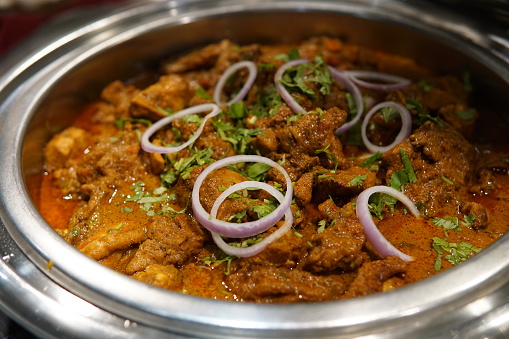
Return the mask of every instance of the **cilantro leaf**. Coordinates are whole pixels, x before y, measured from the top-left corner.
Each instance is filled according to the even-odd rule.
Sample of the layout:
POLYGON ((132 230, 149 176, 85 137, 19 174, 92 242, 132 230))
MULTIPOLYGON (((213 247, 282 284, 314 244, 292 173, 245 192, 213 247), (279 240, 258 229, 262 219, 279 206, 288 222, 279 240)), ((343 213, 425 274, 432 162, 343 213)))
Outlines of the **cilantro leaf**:
POLYGON ((251 146, 251 141, 254 136, 261 134, 261 129, 249 129, 243 127, 240 121, 237 125, 233 125, 232 123, 219 120, 214 120, 212 123, 221 139, 230 142, 233 146, 234 149, 237 154, 246 154, 251 146))
POLYGON ((251 180, 256 181, 262 181, 267 171, 273 168, 269 165, 262 163, 254 163, 250 165, 249 165, 245 171, 242 173, 251 180))
POLYGON ((383 107, 380 111, 380 112, 385 123, 387 123, 393 119, 394 119, 400 116, 399 112, 395 109, 391 107, 383 107))
POLYGON ((239 119, 243 118, 247 116, 247 111, 245 107, 243 102, 238 102, 231 104, 228 108, 227 113, 230 118, 239 119))
POLYGON ((433 237, 432 240, 433 240, 432 247, 436 250, 437 254, 437 258, 435 262, 435 268, 437 271, 441 269, 442 265, 441 261, 444 253, 448 253, 444 258, 453 265, 457 265, 471 257, 475 253, 480 252, 481 249, 476 247, 471 244, 466 242, 456 243, 450 243, 443 239, 437 237, 433 237))
POLYGON ((199 86, 196 91, 195 94, 195 96, 203 98, 207 100, 212 100, 212 98, 206 91, 202 86, 199 86))
POLYGON ((430 84, 425 80, 423 79, 424 80, 420 80, 417 84, 417 86, 421 88, 425 92, 431 92, 433 90, 434 86, 430 84))
POLYGON ((373 193, 369 199, 368 208, 372 216, 376 217, 381 220, 383 219, 383 210, 385 206, 389 207, 392 210, 394 210, 394 206, 397 202, 397 199, 389 195, 382 193, 373 193))
POLYGON ((363 184, 366 179, 367 179, 368 175, 367 174, 365 175, 355 175, 353 179, 348 183, 348 186, 352 187, 355 186, 362 187, 363 184))
POLYGON ((428 113, 427 113, 422 105, 419 101, 413 99, 407 98, 406 100, 407 102, 406 107, 411 110, 415 110, 417 114, 417 118, 416 122, 419 126, 423 124, 427 121, 431 121, 436 124, 440 126, 443 126, 443 124, 439 117, 433 117, 428 113))
POLYGON ((268 86, 257 96, 256 101, 250 108, 250 112, 255 116, 259 117, 263 117, 274 116, 278 110, 282 103, 282 99, 274 84, 268 86))
POLYGON ((275 59, 280 60, 287 62, 293 60, 300 59, 301 57, 299 51, 296 49, 291 49, 288 54, 281 54, 276 56, 275 59))
POLYGON ((263 218, 263 217, 268 215, 273 212, 276 208, 277 207, 274 201, 269 200, 265 200, 266 204, 262 205, 256 205, 250 206, 251 210, 252 210, 257 214, 258 218, 263 218))
POLYGON ((417 179, 411 163, 408 156, 404 150, 400 150, 400 155, 402 163, 403 163, 404 169, 397 171, 393 173, 390 179, 390 187, 401 191, 401 188, 405 185, 409 183, 416 183, 417 179))
POLYGON ((383 155, 383 153, 379 152, 377 152, 371 156, 363 161, 359 166, 364 168, 376 162, 380 161, 383 155))
POLYGON ((464 111, 457 111, 455 112, 458 117, 463 120, 469 120, 473 119, 476 115, 476 110, 472 108, 471 108, 464 111))
POLYGON ((433 218, 432 221, 436 226, 443 227, 444 229, 460 231, 461 229, 459 226, 459 217, 446 216, 442 218, 433 218))
POLYGON ((305 83, 310 82, 316 83, 319 87, 319 91, 322 95, 326 95, 330 93, 330 88, 333 82, 331 74, 324 61, 321 56, 317 56, 313 62, 314 63, 303 63, 287 69, 280 82, 291 91, 303 93, 314 100, 317 98, 316 93, 305 83))
POLYGON ((473 224, 477 217, 477 215, 470 213, 466 215, 465 214, 464 219, 461 224, 464 226, 471 226, 473 224))

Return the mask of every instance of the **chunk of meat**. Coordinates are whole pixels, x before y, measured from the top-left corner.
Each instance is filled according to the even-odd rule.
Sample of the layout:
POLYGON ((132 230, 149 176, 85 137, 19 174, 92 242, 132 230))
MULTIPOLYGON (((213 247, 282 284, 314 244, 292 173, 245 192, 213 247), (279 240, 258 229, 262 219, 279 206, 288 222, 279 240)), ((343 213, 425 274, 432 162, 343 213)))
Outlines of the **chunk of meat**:
POLYGON ((132 274, 136 272, 145 270, 149 266, 154 264, 167 265, 181 265, 198 252, 200 251, 207 237, 205 231, 198 225, 196 221, 186 214, 179 214, 174 217, 164 216, 154 216, 152 221, 147 228, 146 237, 126 269, 127 274, 132 274))
POLYGON ((334 219, 334 225, 327 228, 321 233, 317 234, 310 239, 313 246, 306 259, 304 266, 306 270, 317 273, 338 270, 349 272, 355 271, 366 259, 361 250, 365 242, 365 237, 362 225, 355 218, 343 218, 339 219, 334 219))
POLYGON ((389 256, 385 258, 386 259, 367 262, 362 265, 352 283, 349 285, 344 297, 349 298, 368 295, 382 291, 384 287, 384 283, 391 278, 397 275, 405 272, 406 266, 405 262, 397 257, 389 256))
POLYGON ((82 252, 96 260, 100 260, 110 254, 114 251, 120 249, 125 249, 135 244, 138 244, 145 240, 147 236, 145 230, 141 228, 130 229, 123 231, 113 230, 118 225, 112 225, 111 232, 106 231, 102 235, 96 234, 94 238, 82 244, 77 248, 82 252))
POLYGON ((316 168, 313 170, 321 174, 317 176, 313 190, 314 191, 313 198, 316 201, 321 202, 331 197, 337 197, 348 198, 357 195, 364 190, 375 185, 377 180, 375 173, 364 168, 356 166, 354 166, 344 170, 329 171, 316 168))
POLYGON ((144 271, 138 272, 131 276, 136 279, 161 288, 178 291, 182 290, 183 284, 183 277, 181 272, 175 267, 171 265, 166 265, 166 266, 154 264, 147 267, 144 271))
POLYGON ((309 246, 303 239, 295 235, 293 232, 290 231, 285 233, 282 237, 268 245, 264 250, 255 256, 244 259, 241 264, 242 266, 255 265, 273 265, 282 266, 290 268, 295 267, 299 261, 299 259, 307 253, 309 246))
POLYGON ((251 266, 248 268, 243 268, 227 277, 227 284, 231 291, 236 294, 239 299, 243 301, 249 301, 273 303, 303 301, 317 301, 338 299, 342 294, 346 285, 344 279, 338 276, 316 276, 308 272, 273 266, 251 266))
MULTIPOLYGON (((210 173, 204 181, 202 186, 200 188, 200 200, 205 210, 210 211, 214 203, 225 188, 227 188, 237 183, 248 180, 247 178, 237 172, 234 171, 227 168, 221 168, 210 173)), ((237 200, 226 199, 222 205, 218 212, 218 219, 224 220, 239 212, 247 206, 239 206, 237 200)))
POLYGON ((46 161, 46 167, 49 172, 64 167, 66 163, 73 154, 81 153, 89 145, 90 139, 87 132, 80 128, 76 127, 69 127, 60 133, 56 134, 47 144, 44 149, 44 153, 46 161))
POLYGON ((141 91, 132 98, 130 110, 133 117, 142 117, 154 120, 158 120, 168 115, 169 112, 176 112, 186 108, 193 94, 189 88, 188 82, 182 77, 178 75, 162 76, 158 82, 141 91))
POLYGON ((449 203, 458 202, 459 196, 466 188, 473 170, 472 166, 475 155, 475 148, 457 131, 447 126, 441 126, 428 121, 419 128, 405 140, 382 156, 382 166, 386 171, 385 181, 389 182, 392 175, 397 171, 404 168, 399 151, 403 151, 408 155, 417 178, 416 182, 404 186, 404 192, 415 203, 423 204, 427 213, 433 214, 449 203))
POLYGON ((217 44, 211 44, 205 47, 185 55, 172 62, 167 63, 164 67, 163 71, 168 74, 177 73, 181 73, 203 69, 208 69, 213 67, 222 53, 232 50, 234 45, 230 40, 223 40, 217 44))

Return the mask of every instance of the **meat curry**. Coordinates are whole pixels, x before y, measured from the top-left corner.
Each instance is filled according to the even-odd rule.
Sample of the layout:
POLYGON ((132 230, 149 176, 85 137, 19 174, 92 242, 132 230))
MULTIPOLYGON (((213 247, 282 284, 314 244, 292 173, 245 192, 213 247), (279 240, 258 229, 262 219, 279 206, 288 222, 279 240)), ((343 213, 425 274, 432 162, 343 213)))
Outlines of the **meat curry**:
POLYGON ((315 37, 294 45, 241 45, 225 40, 163 62, 157 78, 149 84, 115 81, 105 87, 97 101, 90 104, 73 125, 56 134, 45 147, 45 165, 39 209, 46 220, 65 240, 96 261, 130 277, 172 291, 222 300, 272 303, 338 300, 387 291, 433 276, 472 257, 502 236, 509 227, 509 155, 507 145, 476 145, 472 140, 477 120, 483 118, 483 113, 470 106, 469 95, 473 88, 466 72, 463 78, 437 74, 411 59, 345 43, 335 38, 315 37), (264 219, 285 203, 255 182, 266 183, 286 197, 289 204, 276 221, 255 234, 229 237, 203 226, 219 219, 234 233, 236 225, 264 219), (389 188, 406 196, 419 214, 390 194, 375 192, 364 204, 358 196, 372 187, 389 188), (230 187, 248 181, 256 186, 228 194, 213 216, 209 214, 219 196, 230 187), (255 155, 217 168, 201 180, 200 175, 213 163, 241 155, 255 155), (157 122, 194 107, 204 107, 162 125, 147 136, 147 130, 157 122), (363 116, 377 104, 386 102, 392 105, 375 110, 367 120, 363 116), (241 66, 224 76, 235 65, 248 60, 255 70, 241 66), (246 251, 261 243, 260 249, 251 253, 224 250, 231 247, 246 251), (270 159, 283 169, 255 161, 260 158, 270 159), (201 219, 196 214, 198 204, 207 212, 201 219), (270 243, 262 241, 287 226, 270 243), (379 240, 389 244, 389 253, 376 244, 379 240), (361 219, 362 207, 370 212, 361 219), (189 141, 187 147, 169 151, 189 141), (373 226, 382 234, 372 236, 373 226), (249 86, 249 76, 257 72, 249 86), (410 120, 405 128, 405 112, 410 120))

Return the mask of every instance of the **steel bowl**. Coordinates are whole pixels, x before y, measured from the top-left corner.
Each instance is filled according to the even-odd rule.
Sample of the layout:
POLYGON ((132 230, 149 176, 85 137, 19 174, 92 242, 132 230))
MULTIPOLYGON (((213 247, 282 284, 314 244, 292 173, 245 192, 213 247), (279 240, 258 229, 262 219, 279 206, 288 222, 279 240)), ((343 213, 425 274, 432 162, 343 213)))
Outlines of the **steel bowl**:
MULTIPOLYGON (((153 67, 162 58, 226 38, 242 43, 259 42, 265 43, 297 41, 310 36, 323 34, 344 37, 349 42, 415 58, 423 64, 439 71, 460 75, 467 66, 477 86, 477 101, 493 114, 485 119, 499 119, 501 126, 509 124, 509 44, 507 33, 421 1, 285 1, 242 0, 194 1, 175 0, 164 2, 135 3, 110 11, 79 27, 60 25, 56 34, 42 45, 32 41, 7 58, 0 80, 0 217, 0 247, 3 253, 0 262, 0 305, 5 312, 37 335, 45 337, 102 337, 295 338, 307 337, 336 338, 367 336, 374 338, 504 337, 509 334, 509 241, 507 234, 469 261, 429 279, 393 291, 350 300, 318 303, 268 305, 211 300, 160 289, 121 275, 99 264, 72 247, 56 234, 40 215, 36 207, 38 198, 25 182, 43 169, 42 147, 56 131, 68 125, 87 102, 98 98, 101 89, 115 78, 125 80, 153 67)), ((489 131, 490 138, 506 141, 509 129, 500 126, 500 131, 489 131)), ((479 130, 488 129, 481 123, 479 130)))

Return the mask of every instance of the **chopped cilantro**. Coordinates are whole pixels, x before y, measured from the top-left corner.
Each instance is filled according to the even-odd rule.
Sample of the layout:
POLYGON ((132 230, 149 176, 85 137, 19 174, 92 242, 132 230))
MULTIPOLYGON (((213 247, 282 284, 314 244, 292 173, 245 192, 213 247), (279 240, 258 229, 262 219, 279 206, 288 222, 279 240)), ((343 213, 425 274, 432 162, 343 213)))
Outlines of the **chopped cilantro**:
POLYGON ((432 221, 436 226, 442 227, 445 229, 459 231, 462 229, 459 226, 459 217, 446 216, 442 218, 433 218, 432 221))
POLYGON ((338 160, 336 156, 333 153, 329 151, 330 145, 329 143, 324 149, 315 150, 315 154, 319 155, 320 154, 325 153, 328 159, 329 158, 333 162, 335 166, 335 171, 337 168, 338 164, 338 160))
POLYGON ((221 257, 217 259, 215 255, 214 255, 206 257, 201 259, 206 265, 218 265, 225 262, 227 263, 227 266, 225 271, 225 275, 229 275, 230 273, 230 267, 231 261, 236 257, 228 255, 223 252, 221 252, 221 257))
POLYGON ((107 230, 108 234, 109 233, 119 230, 123 227, 123 223, 119 223, 115 228, 107 230))
POLYGON ((173 112, 173 110, 169 107, 168 107, 165 109, 161 108, 163 107, 157 106, 156 105, 156 110, 166 116, 172 114, 173 112))
POLYGON ((477 215, 470 213, 464 216, 464 220, 460 223, 464 226, 471 226, 477 217, 477 215))
POLYGON ((275 59, 281 60, 287 62, 293 60, 300 59, 301 57, 299 51, 296 49, 291 49, 288 54, 282 54, 275 56, 275 59))
POLYGON ((430 84, 425 80, 423 79, 424 80, 420 80, 417 84, 417 86, 421 88, 424 92, 431 92, 433 90, 434 86, 430 84))
POLYGON ((436 237, 431 238, 433 239, 432 247, 437 251, 437 256, 434 267, 437 271, 441 269, 442 265, 442 258, 444 253, 448 253, 445 257, 445 259, 455 266, 471 257, 475 253, 479 252, 481 249, 476 247, 471 244, 466 242, 456 243, 450 243, 443 239, 436 237))
POLYGON ((376 217, 381 220, 383 219, 383 210, 385 206, 389 207, 392 210, 394 210, 394 206, 397 201, 397 199, 389 195, 381 193, 373 193, 369 199, 368 208, 372 216, 376 217))
POLYGON ((211 157, 213 154, 213 149, 208 148, 197 151, 191 150, 193 154, 187 158, 181 158, 173 164, 175 169, 180 175, 183 179, 187 179, 195 167, 211 163, 212 161, 211 157))
POLYGON ((454 184, 451 180, 446 177, 442 175, 441 178, 443 181, 450 185, 454 185, 454 184))
POLYGON ((288 118, 286 122, 288 123, 286 124, 288 124, 295 121, 299 120, 302 116, 303 115, 297 114, 294 115, 288 118))
POLYGON ((380 152, 376 152, 376 153, 372 155, 368 158, 363 161, 359 166, 364 168, 375 163, 376 162, 380 161, 383 155, 384 154, 380 152))
POLYGON ((271 200, 264 199, 265 204, 263 205, 256 205, 249 207, 257 214, 258 218, 262 218, 267 215, 268 215, 273 212, 276 208, 277 207, 276 202, 274 199, 269 199, 271 200))
POLYGON ((178 174, 174 171, 176 170, 169 170, 166 172, 161 174, 160 177, 162 181, 162 185, 168 187, 170 186, 177 181, 178 177, 178 174))
POLYGON ((207 100, 212 100, 212 98, 202 86, 199 86, 196 91, 195 94, 195 96, 203 98, 207 100))
POLYGON ((320 220, 318 223, 319 228, 318 226, 317 233, 319 234, 324 232, 327 226, 327 221, 325 220, 320 220))
POLYGON ((473 91, 473 87, 471 79, 471 73, 467 70, 465 70, 463 74, 463 80, 464 90, 468 93, 472 92, 473 91))
POLYGON ((237 154, 244 154, 248 153, 252 138, 253 137, 261 134, 261 129, 252 129, 244 128, 240 122, 236 126, 229 122, 225 122, 220 120, 215 120, 217 121, 212 121, 212 123, 221 139, 222 139, 231 143, 234 149, 237 154))
POLYGON ((275 66, 275 64, 273 63, 265 63, 258 65, 258 67, 257 67, 259 71, 270 70, 274 68, 275 66))
POLYGON ((400 150, 400 155, 402 163, 403 163, 404 169, 397 171, 393 173, 390 179, 390 187, 401 191, 401 188, 405 185, 409 183, 415 183, 417 180, 416 176, 411 163, 408 156, 404 150, 400 150))
POLYGON ((250 111, 254 116, 261 117, 274 116, 277 111, 282 103, 282 99, 274 84, 268 86, 257 96, 255 104, 250 107, 250 111))
POLYGON ((411 110, 415 110, 417 114, 417 118, 416 122, 419 126, 423 124, 427 121, 431 121, 436 124, 440 126, 443 126, 443 124, 439 117, 433 117, 427 113, 422 105, 419 101, 412 99, 407 98, 406 100, 407 102, 406 107, 411 110))
POLYGON ((203 120, 204 119, 197 114, 192 114, 183 117, 182 120, 185 123, 195 123, 196 125, 200 125, 203 120))
POLYGON ((365 175, 355 175, 352 180, 348 183, 348 186, 352 187, 355 186, 362 187, 363 184, 366 179, 367 179, 368 175, 367 174, 365 175))
POLYGON ((317 98, 316 93, 305 83, 310 82, 316 83, 319 87, 319 91, 322 95, 326 95, 330 93, 330 88, 333 82, 331 74, 324 61, 321 56, 317 56, 313 62, 314 63, 303 63, 287 69, 280 81, 285 87, 292 91, 300 92, 307 95, 313 100, 317 98))
POLYGON ((352 120, 355 115, 357 115, 357 106, 353 97, 351 93, 347 92, 345 95, 346 103, 347 101, 349 116, 348 114, 348 119, 351 120, 352 120))
POLYGON ((476 114, 477 111, 475 109, 471 108, 464 111, 457 111, 455 112, 457 116, 461 118, 463 120, 470 120, 474 118, 476 114))
POLYGON ((385 123, 387 123, 392 120, 400 116, 399 112, 395 109, 391 107, 383 107, 380 111, 380 112, 385 123))
POLYGON ((298 237, 298 238, 302 238, 303 236, 302 234, 297 231, 293 226, 292 228, 294 235, 298 237))
POLYGON ((230 118, 238 119, 243 118, 247 116, 247 111, 245 107, 243 102, 238 102, 231 104, 228 108, 227 113, 230 118))
POLYGON ((247 210, 244 210, 240 212, 229 218, 229 222, 230 221, 234 219, 239 223, 242 222, 243 218, 246 216, 247 212, 247 210))
POLYGON ((261 181, 264 179, 266 172, 272 168, 271 166, 263 163, 253 163, 248 166, 244 172, 243 170, 243 174, 251 180, 256 181, 261 181))

